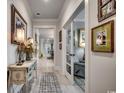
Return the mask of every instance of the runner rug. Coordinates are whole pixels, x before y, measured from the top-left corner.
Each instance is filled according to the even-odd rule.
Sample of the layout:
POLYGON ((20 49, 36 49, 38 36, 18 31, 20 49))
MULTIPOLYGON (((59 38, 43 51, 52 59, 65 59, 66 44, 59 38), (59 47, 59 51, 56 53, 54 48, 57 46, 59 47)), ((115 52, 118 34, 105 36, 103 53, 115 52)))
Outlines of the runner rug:
POLYGON ((40 83, 39 89, 39 93, 62 93, 59 82, 58 83, 58 79, 56 75, 52 72, 45 72, 45 73, 41 75, 40 81, 39 85, 40 83))

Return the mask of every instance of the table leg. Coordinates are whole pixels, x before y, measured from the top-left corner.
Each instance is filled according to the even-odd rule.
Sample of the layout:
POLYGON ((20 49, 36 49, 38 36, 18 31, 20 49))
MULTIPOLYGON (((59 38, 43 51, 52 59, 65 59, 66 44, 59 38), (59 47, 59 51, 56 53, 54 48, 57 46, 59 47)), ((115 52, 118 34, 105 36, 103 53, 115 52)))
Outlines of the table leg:
POLYGON ((25 88, 26 92, 27 93, 28 93, 28 81, 26 81, 26 90, 25 88))

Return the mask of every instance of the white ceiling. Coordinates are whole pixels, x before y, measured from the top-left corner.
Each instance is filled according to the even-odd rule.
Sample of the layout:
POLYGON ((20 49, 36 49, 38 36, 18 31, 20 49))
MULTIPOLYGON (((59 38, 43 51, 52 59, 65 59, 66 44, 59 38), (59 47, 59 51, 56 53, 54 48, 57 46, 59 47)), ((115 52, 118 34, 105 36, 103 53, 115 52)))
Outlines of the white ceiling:
POLYGON ((57 19, 58 18, 62 8, 64 4, 65 0, 27 0, 31 9, 33 14, 33 18, 34 18, 37 19, 35 18, 46 19, 57 19), (40 13, 39 17, 38 15, 37 17, 36 13, 40 13))

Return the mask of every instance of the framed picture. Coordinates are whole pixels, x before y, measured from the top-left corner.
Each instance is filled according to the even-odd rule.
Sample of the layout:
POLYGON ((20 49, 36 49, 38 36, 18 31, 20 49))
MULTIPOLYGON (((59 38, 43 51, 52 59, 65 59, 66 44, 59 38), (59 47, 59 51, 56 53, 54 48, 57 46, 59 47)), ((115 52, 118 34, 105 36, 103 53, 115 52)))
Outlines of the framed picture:
POLYGON ((62 42, 62 31, 59 31, 59 42, 62 42))
POLYGON ((91 46, 92 44, 92 51, 97 52, 110 52, 110 53, 114 52, 114 21, 112 21, 114 20, 110 21, 101 25, 94 28, 92 28, 92 39, 91 37, 92 41, 91 39, 92 43, 91 46))
POLYGON ((61 51, 62 47, 62 43, 59 44, 59 48, 61 51))
POLYGON ((83 29, 79 29, 78 33, 79 32, 78 38, 79 36, 78 42, 79 40, 79 47, 85 47, 85 30, 83 29))
POLYGON ((100 22, 109 17, 115 14, 116 12, 116 0, 98 0, 98 21, 100 22))
POLYGON ((16 32, 20 31, 19 34, 23 35, 23 37, 24 41, 27 37, 27 24, 23 17, 21 15, 18 11, 14 6, 15 5, 11 5, 11 43, 14 44, 19 44, 19 42, 17 38, 18 38, 17 35, 18 33, 16 32))

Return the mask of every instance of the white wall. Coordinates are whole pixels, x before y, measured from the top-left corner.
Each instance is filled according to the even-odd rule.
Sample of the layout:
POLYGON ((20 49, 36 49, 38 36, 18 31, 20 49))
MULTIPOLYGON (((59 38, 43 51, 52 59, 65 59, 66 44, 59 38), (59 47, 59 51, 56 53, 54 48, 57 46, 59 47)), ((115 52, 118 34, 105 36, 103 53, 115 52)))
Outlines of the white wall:
POLYGON ((17 9, 26 21, 27 23, 27 37, 32 36, 32 26, 31 17, 31 13, 28 7, 28 5, 25 0, 7 0, 7 37, 8 35, 7 44, 7 52, 8 50, 7 57, 8 65, 11 64, 15 63, 16 61, 16 51, 17 45, 11 44, 11 4, 13 3, 17 9))
MULTIPOLYGON (((116 49, 114 53, 96 53, 91 51, 91 47, 90 49, 90 66, 89 64, 90 68, 90 92, 93 93, 107 93, 107 90, 115 90, 116 88, 116 49)), ((102 22, 98 22, 97 13, 97 0, 89 0, 89 7, 90 11, 89 16, 90 14, 89 19, 90 19, 89 22, 89 27, 90 29, 96 26, 106 22, 108 22, 108 21, 113 19, 115 22, 115 16, 112 17, 107 19, 106 20, 102 22)), ((91 39, 90 35, 91 36, 89 32, 89 39, 90 37, 91 39)), ((92 40, 88 41, 91 42, 91 41, 92 40)), ((88 30, 90 31, 92 30, 88 30)), ((114 38, 116 39, 116 37, 114 38)), ((115 43, 116 43, 116 42, 113 42, 115 43)), ((115 41, 117 40, 114 40, 115 41)))
POLYGON ((63 46, 61 51, 59 48, 59 31, 61 31, 57 28, 54 34, 54 60, 56 69, 61 70, 62 68, 62 54, 63 46))

